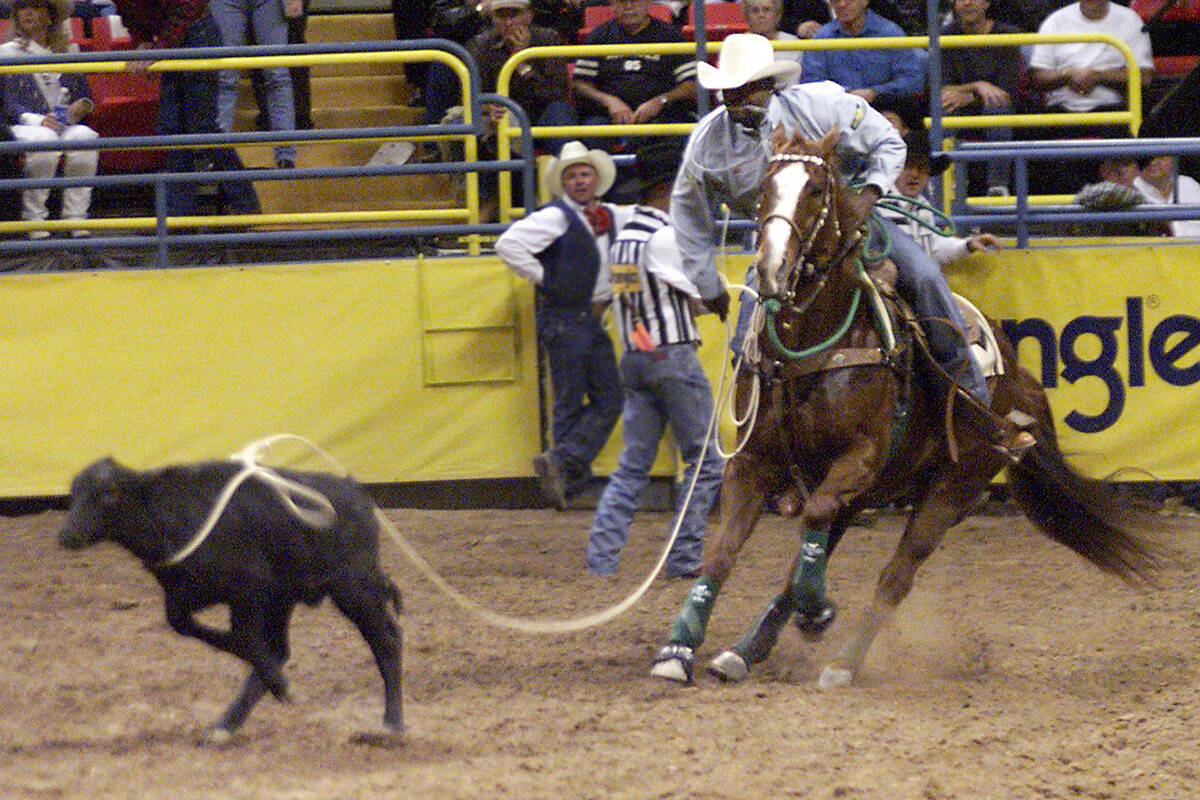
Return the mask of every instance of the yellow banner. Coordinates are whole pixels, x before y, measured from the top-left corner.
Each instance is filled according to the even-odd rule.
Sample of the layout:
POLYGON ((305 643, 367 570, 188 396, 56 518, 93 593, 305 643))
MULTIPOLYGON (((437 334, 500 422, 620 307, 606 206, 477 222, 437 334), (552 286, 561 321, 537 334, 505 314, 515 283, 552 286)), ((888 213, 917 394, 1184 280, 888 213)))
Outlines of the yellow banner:
MULTIPOLYGON (((252 441, 284 431, 310 439, 340 460, 362 481, 379 483, 532 476, 530 458, 542 448, 532 290, 493 257, 278 266, 44 274, 0 276, 0 497, 64 494, 73 473, 106 454, 138 468, 227 456, 252 441)), ((986 312, 1003 320, 1019 347, 1022 363, 1047 384, 1064 449, 1087 474, 1103 476, 1125 467, 1124 480, 1200 478, 1195 419, 1200 406, 1200 322, 1190 269, 1200 258, 1200 246, 1132 246, 980 253, 954 268, 951 281, 986 312)), ((724 329, 709 314, 700 320, 702 361, 715 389, 729 360, 724 329)), ((619 428, 595 467, 600 475, 612 470, 620 448, 619 428)), ((742 283, 747 255, 729 258, 724 271, 733 282, 742 283)), ((319 468, 321 461, 284 450, 283 463, 319 468)), ((678 467, 668 446, 662 453, 655 473, 668 475, 678 467)), ((721 419, 725 442, 733 443, 732 425, 721 419)))
POLYGON ((1043 249, 979 254, 956 265, 950 277, 957 290, 975 300, 984 312, 999 319, 1018 350, 1022 364, 1047 387, 1064 452, 1087 474, 1129 480, 1184 480, 1200 478, 1197 438, 1200 398, 1200 303, 1196 298, 1194 267, 1200 257, 1200 246, 1158 243, 1100 247, 1043 249))

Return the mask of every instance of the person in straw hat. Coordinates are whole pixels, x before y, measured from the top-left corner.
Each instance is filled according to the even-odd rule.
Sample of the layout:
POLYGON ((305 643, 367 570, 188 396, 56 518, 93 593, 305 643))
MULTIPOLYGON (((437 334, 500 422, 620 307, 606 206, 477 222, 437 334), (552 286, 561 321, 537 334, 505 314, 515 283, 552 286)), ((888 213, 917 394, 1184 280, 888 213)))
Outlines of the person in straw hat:
POLYGON ((511 225, 496 242, 496 254, 516 273, 537 287, 536 321, 539 341, 547 354, 554 397, 552 413, 553 447, 534 457, 533 466, 547 499, 559 510, 565 509, 570 498, 585 489, 591 478, 591 464, 608 439, 619 416, 623 397, 611 341, 600 324, 600 316, 612 293, 607 254, 611 240, 631 214, 630 208, 605 204, 598 199, 612 187, 617 169, 608 153, 571 140, 546 169, 545 183, 556 200, 511 225))
POLYGON ((611 248, 610 259, 613 277, 614 317, 623 351, 619 366, 624 387, 623 429, 624 447, 598 505, 589 538, 586 561, 589 572, 599 576, 613 575, 667 424, 671 428, 685 469, 679 480, 684 488, 696 481, 689 500, 687 491, 676 492, 677 513, 682 513, 678 534, 665 563, 666 577, 695 577, 699 573, 706 522, 720 485, 723 466, 713 431, 707 430, 713 411, 712 389, 696 354, 700 340, 690 304, 700 299, 696 287, 683 273, 668 214, 672 185, 682 154, 682 144, 673 139, 645 146, 636 153, 636 176, 622 194, 640 196, 639 202, 611 248))
MULTIPOLYGON (((24 142, 83 141, 97 139, 98 132, 80 122, 93 108, 84 74, 78 73, 32 72, 9 74, 4 81, 3 99, 6 119, 15 140, 24 142)), ((0 55, 48 56, 53 53, 78 52, 78 47, 70 42, 66 22, 73 10, 74 0, 15 0, 12 5, 13 18, 12 39, 0 46, 0 55)), ((56 151, 30 151, 24 155, 24 173, 27 178, 52 178, 62 160, 64 177, 91 177, 97 173, 98 152, 94 150, 72 150, 65 153, 56 151)), ((63 189, 62 215, 64 219, 82 220, 88 217, 92 192, 91 185, 63 189)), ((50 188, 40 187, 22 190, 22 218, 31 221, 45 221, 49 216, 47 205, 50 188)), ((51 232, 41 229, 28 232, 32 239, 48 238, 51 232)), ((87 230, 77 229, 71 233, 78 236, 86 235, 87 230)))
MULTIPOLYGON (((794 62, 776 61, 769 40, 755 34, 734 34, 724 41, 717 67, 702 63, 696 67, 701 86, 722 92, 722 104, 701 119, 690 136, 672 199, 672 217, 686 272, 696 282, 708 304, 720 310, 728 307, 728 295, 716 278, 713 262, 718 232, 713 209, 722 201, 737 214, 754 218, 761 181, 771 152, 770 131, 781 125, 785 134, 815 141, 836 130, 836 146, 844 178, 864 184, 857 198, 865 211, 893 185, 905 162, 906 145, 895 127, 863 99, 828 81, 798 84, 777 90, 798 68, 794 62)), ((899 273, 898 291, 911 303, 922 322, 933 354, 950 375, 958 376, 962 388, 986 405, 991 397, 985 378, 957 332, 966 328, 941 270, 920 245, 886 219, 880 223, 893 244, 890 255, 899 273)), ((749 324, 750 305, 743 304, 735 342, 740 343, 749 324)), ((747 282, 755 280, 752 266, 747 282)))

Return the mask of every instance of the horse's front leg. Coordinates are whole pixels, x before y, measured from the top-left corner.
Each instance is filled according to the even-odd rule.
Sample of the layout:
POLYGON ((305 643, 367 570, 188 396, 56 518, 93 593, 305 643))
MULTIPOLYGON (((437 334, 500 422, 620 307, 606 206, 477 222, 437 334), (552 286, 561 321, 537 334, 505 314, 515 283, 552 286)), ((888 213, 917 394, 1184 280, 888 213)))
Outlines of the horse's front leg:
POLYGON ((738 553, 750 535, 762 511, 766 496, 764 468, 761 464, 752 464, 750 458, 738 455, 726 464, 721 491, 721 519, 716 535, 706 540, 700 578, 696 579, 675 620, 668 644, 657 653, 651 675, 683 683, 691 683, 694 676, 694 651, 703 643, 710 615, 721 586, 732 570, 738 553))
POLYGON ((798 627, 806 636, 817 637, 833 622, 837 610, 825 595, 825 569, 829 551, 840 537, 849 521, 851 501, 872 486, 876 478, 878 447, 874 441, 864 438, 852 446, 832 464, 825 478, 805 503, 800 517, 805 541, 791 568, 785 587, 743 639, 712 661, 709 670, 723 680, 733 682, 742 680, 747 675, 748 665, 765 659, 776 642, 780 629, 789 616, 794 616, 798 627))
MULTIPOLYGON (((739 682, 747 676, 749 666, 766 660, 776 643, 783 627, 797 609, 795 597, 789 588, 776 596, 744 636, 710 662, 709 672, 722 681, 739 682)), ((831 553, 856 513, 845 508, 835 519, 830 531, 826 558, 831 553)))

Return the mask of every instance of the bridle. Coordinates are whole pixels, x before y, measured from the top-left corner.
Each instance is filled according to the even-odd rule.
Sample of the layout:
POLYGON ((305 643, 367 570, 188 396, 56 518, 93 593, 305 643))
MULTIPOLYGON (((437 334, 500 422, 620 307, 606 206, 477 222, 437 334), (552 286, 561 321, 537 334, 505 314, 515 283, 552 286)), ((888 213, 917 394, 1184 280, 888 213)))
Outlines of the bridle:
POLYGON ((760 222, 758 231, 760 238, 764 236, 767 223, 776 220, 782 220, 790 227, 799 244, 799 250, 794 263, 790 265, 785 263, 779 284, 787 283, 783 298, 790 300, 795 297, 800 276, 810 276, 819 271, 826 272, 828 267, 842 258, 849 248, 844 247, 831 259, 822 265, 812 261, 809 257, 820 233, 827 223, 831 221, 834 239, 840 242, 842 238, 841 222, 834 211, 835 193, 832 188, 837 178, 828 160, 817 155, 794 153, 777 153, 769 158, 767 165, 781 163, 803 163, 817 166, 825 174, 828 190, 824 192, 820 210, 813 218, 806 231, 802 231, 793 217, 777 213, 768 214, 760 222))

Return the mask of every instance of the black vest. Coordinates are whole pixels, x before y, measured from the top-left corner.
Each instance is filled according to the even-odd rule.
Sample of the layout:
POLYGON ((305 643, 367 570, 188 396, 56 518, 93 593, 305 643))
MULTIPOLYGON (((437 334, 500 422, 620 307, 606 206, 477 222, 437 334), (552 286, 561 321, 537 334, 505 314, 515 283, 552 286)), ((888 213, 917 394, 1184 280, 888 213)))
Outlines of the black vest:
POLYGON ((578 309, 590 307, 600 266, 600 255, 594 235, 569 204, 560 199, 550 204, 560 208, 566 216, 568 223, 567 231, 536 256, 545 271, 540 289, 546 306, 553 308, 578 309))

